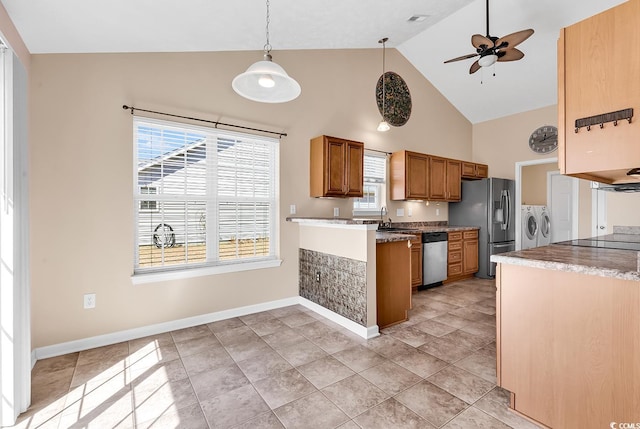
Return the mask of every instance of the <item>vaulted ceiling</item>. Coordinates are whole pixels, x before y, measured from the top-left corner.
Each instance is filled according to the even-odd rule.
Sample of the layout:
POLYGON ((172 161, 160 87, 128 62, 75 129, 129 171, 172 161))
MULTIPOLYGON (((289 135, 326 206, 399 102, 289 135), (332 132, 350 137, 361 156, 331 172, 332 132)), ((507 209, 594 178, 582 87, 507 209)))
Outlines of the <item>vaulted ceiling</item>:
MULTIPOLYGON (((276 50, 379 48, 378 39, 389 37, 388 47, 396 47, 472 124, 557 103, 556 44, 560 29, 623 2, 622 0, 490 0, 490 35, 498 37, 532 27, 536 33, 517 47, 525 53, 524 59, 514 62, 501 62, 470 75, 468 70, 474 59, 445 64, 444 60, 476 52, 471 43, 471 34, 486 35, 485 0, 329 0, 325 1, 299 0, 270 0, 270 40, 275 55, 276 50), (409 20, 414 16, 423 16, 425 20, 409 20)), ((261 50, 265 42, 265 2, 261 0, 226 1, 216 0, 70 0, 45 1, 27 0, 1 0, 31 53, 161 52, 261 50)))

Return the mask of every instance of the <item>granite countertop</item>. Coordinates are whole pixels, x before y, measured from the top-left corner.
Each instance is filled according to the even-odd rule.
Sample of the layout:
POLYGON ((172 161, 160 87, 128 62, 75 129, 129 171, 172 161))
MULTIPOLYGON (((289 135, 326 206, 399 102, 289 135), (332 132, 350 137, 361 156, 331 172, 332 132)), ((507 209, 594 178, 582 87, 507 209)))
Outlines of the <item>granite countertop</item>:
POLYGON ((401 241, 406 241, 411 240, 419 236, 409 233, 388 232, 382 231, 376 231, 376 243, 380 244, 381 243, 385 243, 401 241))
POLYGON ((636 251, 551 244, 553 245, 500 254, 491 256, 492 262, 579 273, 627 280, 640 281, 640 252, 636 251))
POLYGON ((391 228, 397 230, 398 228, 402 229, 408 233, 436 232, 449 232, 462 231, 479 230, 479 227, 473 226, 449 226, 445 225, 437 226, 426 226, 404 227, 396 227, 393 223, 391 228))

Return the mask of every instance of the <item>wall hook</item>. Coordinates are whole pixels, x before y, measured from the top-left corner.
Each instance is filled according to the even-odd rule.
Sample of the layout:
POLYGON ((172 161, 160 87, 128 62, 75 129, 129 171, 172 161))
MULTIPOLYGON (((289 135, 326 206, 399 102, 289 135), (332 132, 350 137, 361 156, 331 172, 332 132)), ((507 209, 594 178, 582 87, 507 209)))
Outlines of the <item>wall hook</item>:
POLYGON ((590 125, 587 125, 587 131, 590 131, 591 127, 590 125))
POLYGON ((599 127, 600 125, 600 129, 603 129, 604 125, 603 123, 600 123, 599 127))

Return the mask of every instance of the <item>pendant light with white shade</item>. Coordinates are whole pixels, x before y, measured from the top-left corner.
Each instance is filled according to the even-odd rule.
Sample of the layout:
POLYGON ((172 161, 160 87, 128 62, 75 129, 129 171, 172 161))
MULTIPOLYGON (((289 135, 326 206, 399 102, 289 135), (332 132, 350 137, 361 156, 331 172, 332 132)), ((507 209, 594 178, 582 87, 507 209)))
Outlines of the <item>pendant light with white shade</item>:
POLYGON ((383 38, 378 41, 383 45, 383 51, 382 74, 382 119, 377 127, 377 131, 384 132, 389 131, 390 127, 385 117, 386 94, 385 87, 385 45, 388 38, 383 38))
POLYGON ((235 77, 232 82, 232 87, 236 93, 250 100, 265 103, 279 103, 291 101, 299 96, 301 92, 301 88, 297 81, 289 76, 283 68, 272 60, 271 51, 272 47, 269 40, 269 29, 270 17, 269 8, 270 4, 268 0, 266 2, 267 9, 266 22, 266 43, 264 46, 264 59, 253 64, 243 73, 235 77))

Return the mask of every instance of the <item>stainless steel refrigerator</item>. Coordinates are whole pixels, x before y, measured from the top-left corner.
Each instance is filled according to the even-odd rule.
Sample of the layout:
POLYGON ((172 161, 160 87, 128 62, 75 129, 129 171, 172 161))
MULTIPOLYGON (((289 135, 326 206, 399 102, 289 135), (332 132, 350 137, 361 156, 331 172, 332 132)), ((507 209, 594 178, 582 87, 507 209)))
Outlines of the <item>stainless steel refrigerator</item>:
POLYGON ((491 178, 472 181, 462 181, 462 201, 455 203, 449 203, 448 221, 451 226, 479 226, 479 270, 476 276, 483 278, 494 278, 496 264, 489 261, 491 255, 515 250, 515 181, 508 179, 491 178))

